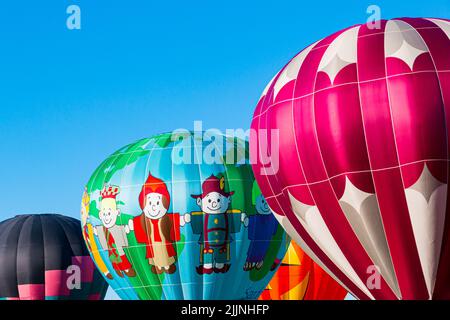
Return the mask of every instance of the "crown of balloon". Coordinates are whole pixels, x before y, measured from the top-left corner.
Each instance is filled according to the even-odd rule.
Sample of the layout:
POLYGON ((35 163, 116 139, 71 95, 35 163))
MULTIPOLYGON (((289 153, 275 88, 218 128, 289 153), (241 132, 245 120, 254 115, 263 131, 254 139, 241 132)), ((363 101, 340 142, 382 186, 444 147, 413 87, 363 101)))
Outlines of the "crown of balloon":
POLYGON ((117 186, 104 186, 104 187, 100 194, 102 198, 103 199, 110 198, 115 199, 119 192, 119 187, 117 186))

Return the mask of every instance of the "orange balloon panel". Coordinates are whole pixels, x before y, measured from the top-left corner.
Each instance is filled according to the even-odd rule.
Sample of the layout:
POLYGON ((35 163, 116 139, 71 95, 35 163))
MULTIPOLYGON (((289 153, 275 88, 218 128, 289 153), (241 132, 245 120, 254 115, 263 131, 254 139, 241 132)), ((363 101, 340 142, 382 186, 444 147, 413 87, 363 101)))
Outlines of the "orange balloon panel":
POLYGON ((259 299, 262 300, 343 300, 347 294, 346 290, 306 255, 298 245, 291 241, 287 252, 278 270, 266 289, 264 290, 259 299))

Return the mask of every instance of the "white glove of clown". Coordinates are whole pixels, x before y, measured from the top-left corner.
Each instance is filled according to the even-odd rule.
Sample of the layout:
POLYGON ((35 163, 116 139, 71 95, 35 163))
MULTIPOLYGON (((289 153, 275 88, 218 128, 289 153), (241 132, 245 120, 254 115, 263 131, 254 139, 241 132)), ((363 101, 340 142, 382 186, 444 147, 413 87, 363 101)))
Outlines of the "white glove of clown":
POLYGON ((131 232, 133 229, 134 231, 134 224, 133 219, 131 219, 127 222, 129 223, 125 226, 125 231, 127 234, 131 232))
POLYGON ((249 223, 249 220, 246 214, 247 213, 241 213, 241 222, 243 223, 244 227, 247 227, 249 223))
POLYGON ((186 223, 190 223, 191 219, 191 215, 188 213, 185 214, 181 216, 180 217, 180 226, 184 226, 186 223))

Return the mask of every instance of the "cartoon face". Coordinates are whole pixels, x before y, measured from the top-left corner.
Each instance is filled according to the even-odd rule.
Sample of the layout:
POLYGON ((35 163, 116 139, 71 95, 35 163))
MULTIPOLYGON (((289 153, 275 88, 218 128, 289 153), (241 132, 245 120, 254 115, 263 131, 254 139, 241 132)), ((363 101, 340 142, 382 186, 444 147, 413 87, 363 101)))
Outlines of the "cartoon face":
POLYGON ((218 214, 225 213, 227 210, 231 201, 231 197, 227 197, 217 192, 210 192, 203 198, 197 198, 197 204, 201 207, 203 212, 211 214, 218 214))
POLYGON ((146 216, 151 219, 159 219, 164 216, 167 213, 168 209, 167 199, 160 194, 158 193, 149 193, 146 197, 145 206, 143 210, 145 215, 146 216))
POLYGON ((259 195, 256 199, 256 205, 255 203, 256 209, 256 211, 259 213, 257 214, 266 215, 271 214, 271 211, 263 195, 259 195))
POLYGON ((115 199, 107 198, 106 199, 102 199, 101 204, 101 209, 99 213, 99 216, 103 224, 106 228, 110 228, 114 226, 116 224, 117 218, 120 213, 120 211, 117 207, 115 199))

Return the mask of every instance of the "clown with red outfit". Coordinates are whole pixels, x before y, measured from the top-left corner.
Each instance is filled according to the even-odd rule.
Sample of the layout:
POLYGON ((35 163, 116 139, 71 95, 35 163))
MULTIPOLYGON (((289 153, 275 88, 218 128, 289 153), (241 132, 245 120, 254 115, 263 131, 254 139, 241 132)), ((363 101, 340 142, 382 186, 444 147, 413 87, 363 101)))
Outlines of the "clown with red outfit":
POLYGON ((167 212, 170 206, 170 195, 165 182, 149 174, 148 178, 141 190, 139 197, 139 203, 142 210, 142 214, 129 221, 129 229, 134 230, 136 241, 142 244, 146 244, 146 257, 151 267, 151 271, 156 274, 166 273, 171 274, 176 271, 176 267, 175 263, 177 254, 175 246, 175 242, 180 240, 180 215, 167 212))

